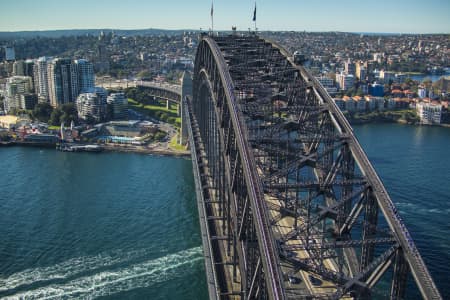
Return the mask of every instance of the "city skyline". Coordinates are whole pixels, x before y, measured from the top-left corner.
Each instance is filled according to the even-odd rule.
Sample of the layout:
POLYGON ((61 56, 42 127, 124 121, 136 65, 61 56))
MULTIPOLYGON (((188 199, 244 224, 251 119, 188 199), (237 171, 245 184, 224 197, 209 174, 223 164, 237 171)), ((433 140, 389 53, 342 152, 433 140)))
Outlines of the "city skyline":
MULTIPOLYGON (((141 29, 152 28, 167 29, 208 30, 211 26, 211 2, 206 0, 191 2, 176 0, 169 2, 152 2, 142 3, 138 0, 120 1, 95 1, 80 0, 76 2, 64 2, 52 0, 33 1, 29 0, 3 2, 0 14, 0 31, 25 31, 71 29, 141 29)), ((445 0, 415 1, 400 0, 394 1, 381 0, 374 3, 364 3, 354 0, 332 1, 327 0, 310 3, 288 0, 274 2, 275 1, 256 1, 257 9, 256 27, 262 31, 268 30, 281 31, 285 30, 304 31, 334 31, 357 32, 402 33, 450 33, 450 20, 447 15, 450 10, 450 2, 445 0)), ((215 1, 214 2, 214 30, 230 30, 232 26, 237 26, 238 30, 246 30, 255 26, 252 20, 255 1, 215 1)))

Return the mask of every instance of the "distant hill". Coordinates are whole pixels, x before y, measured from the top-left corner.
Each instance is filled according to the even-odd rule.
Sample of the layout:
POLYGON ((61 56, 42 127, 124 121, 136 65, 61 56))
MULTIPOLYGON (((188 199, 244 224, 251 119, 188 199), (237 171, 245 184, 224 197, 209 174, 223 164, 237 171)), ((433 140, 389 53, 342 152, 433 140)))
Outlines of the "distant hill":
POLYGON ((102 31, 106 34, 112 32, 122 36, 127 35, 127 36, 142 35, 159 35, 163 34, 168 35, 174 35, 182 33, 185 31, 197 31, 195 30, 175 30, 153 29, 122 30, 117 29, 73 29, 71 30, 59 30, 37 31, 28 31, 6 32, 0 32, 0 39, 33 38, 38 36, 43 37, 58 38, 64 36, 96 35, 99 35, 102 31))

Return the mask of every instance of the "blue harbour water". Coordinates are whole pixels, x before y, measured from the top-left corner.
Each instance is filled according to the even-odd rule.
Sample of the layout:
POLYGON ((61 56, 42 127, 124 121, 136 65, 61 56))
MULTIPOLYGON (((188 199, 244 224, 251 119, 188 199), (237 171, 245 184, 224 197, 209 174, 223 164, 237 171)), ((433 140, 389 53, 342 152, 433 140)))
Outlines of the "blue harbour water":
POLYGON ((450 211, 450 128, 419 126, 413 126, 394 124, 370 124, 354 126, 354 130, 369 159, 382 179, 384 184, 414 240, 444 299, 450 299, 450 283, 448 279, 450 275, 450 225, 449 221, 450 211))
MULTIPOLYGON (((183 159, 145 155, 117 153, 66 153, 48 149, 11 147, 0 149, 0 299, 207 299, 206 287, 191 162, 183 159)), ((355 132, 386 186, 418 246, 445 299, 450 299, 450 243, 448 218, 450 211, 450 128, 422 127, 387 124, 354 126, 355 132)))
POLYGON ((185 159, 121 153, 67 153, 46 149, 12 147, 0 149, 0 298, 17 299, 206 299, 207 297, 191 162, 185 159))

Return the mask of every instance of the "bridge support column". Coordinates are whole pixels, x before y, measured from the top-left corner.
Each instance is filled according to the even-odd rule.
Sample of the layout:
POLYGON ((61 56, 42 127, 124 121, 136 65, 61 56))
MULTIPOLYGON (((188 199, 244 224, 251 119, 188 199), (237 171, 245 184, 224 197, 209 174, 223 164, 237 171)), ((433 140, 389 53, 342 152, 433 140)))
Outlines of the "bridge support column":
POLYGON ((395 263, 394 267, 393 278, 391 288, 390 299, 395 300, 404 299, 406 288, 407 281, 408 267, 402 251, 398 250, 395 257, 395 263))
POLYGON ((170 108, 170 104, 169 100, 166 100, 166 109, 169 110, 170 108))

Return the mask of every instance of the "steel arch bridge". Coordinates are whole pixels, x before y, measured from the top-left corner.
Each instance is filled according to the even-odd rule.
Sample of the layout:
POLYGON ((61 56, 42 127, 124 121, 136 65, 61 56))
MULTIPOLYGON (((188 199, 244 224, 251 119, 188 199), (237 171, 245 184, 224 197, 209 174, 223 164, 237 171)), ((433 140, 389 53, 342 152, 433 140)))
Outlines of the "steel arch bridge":
POLYGON ((211 36, 203 34, 198 47, 193 78, 193 95, 182 98, 183 117, 187 127, 193 162, 209 293, 210 299, 370 299, 378 283, 388 284, 384 297, 392 299, 404 299, 406 291, 415 285, 424 299, 442 299, 410 235, 387 192, 354 135, 351 126, 318 81, 301 66, 295 63, 292 56, 279 45, 252 35, 211 36))

